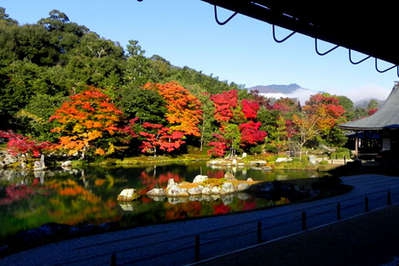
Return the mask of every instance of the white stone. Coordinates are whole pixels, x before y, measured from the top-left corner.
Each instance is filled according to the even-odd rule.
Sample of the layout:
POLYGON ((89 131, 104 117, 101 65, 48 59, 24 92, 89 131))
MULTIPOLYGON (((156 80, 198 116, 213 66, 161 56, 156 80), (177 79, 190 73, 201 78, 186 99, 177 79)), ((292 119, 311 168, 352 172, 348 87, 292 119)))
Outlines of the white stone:
POLYGON ((165 196, 165 194, 166 194, 164 189, 162 188, 154 188, 150 190, 145 194, 152 196, 165 196))
POLYGON ((207 195, 208 195, 212 194, 211 187, 209 186, 207 186, 202 189, 202 194, 207 195))
POLYGON ((118 196, 118 198, 117 199, 121 201, 132 201, 138 198, 139 198, 139 194, 137 194, 135 189, 133 188, 125 188, 127 189, 123 189, 118 196))
POLYGON ((167 187, 172 186, 176 184, 173 178, 170 178, 168 181, 167 187))
POLYGON ((249 188, 249 184, 245 183, 239 183, 237 186, 237 191, 243 191, 249 188))
POLYGON ((189 188, 187 192, 191 195, 198 195, 202 194, 202 188, 203 188, 202 186, 198 186, 198 187, 189 188))
POLYGON ((204 175, 197 175, 192 182, 195 183, 202 183, 208 180, 208 176, 204 175))
POLYGON ((219 187, 215 186, 211 188, 211 194, 220 194, 221 189, 219 187))
POLYGON ((169 196, 174 197, 189 196, 187 190, 180 187, 179 184, 175 183, 173 179, 169 179, 167 188, 166 189, 166 195, 169 196))
POLYGON ((278 157, 275 162, 279 163, 282 162, 287 162, 292 161, 292 158, 282 157, 278 157))
POLYGON ((221 194, 227 194, 235 192, 235 189, 233 183, 229 182, 224 182, 226 183, 223 183, 221 188, 220 191, 221 194))

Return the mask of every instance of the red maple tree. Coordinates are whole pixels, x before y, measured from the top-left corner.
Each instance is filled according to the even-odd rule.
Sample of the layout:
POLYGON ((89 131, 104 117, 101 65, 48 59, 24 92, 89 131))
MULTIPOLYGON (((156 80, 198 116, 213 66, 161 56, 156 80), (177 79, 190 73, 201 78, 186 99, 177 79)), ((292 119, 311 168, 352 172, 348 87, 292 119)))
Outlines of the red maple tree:
POLYGON ((253 100, 245 99, 241 100, 242 110, 246 119, 256 119, 258 110, 260 109, 259 103, 253 100))
POLYGON ((183 139, 184 133, 180 131, 174 131, 169 128, 164 126, 161 124, 157 124, 146 122, 141 126, 145 129, 139 132, 140 137, 141 135, 142 142, 140 148, 143 153, 154 154, 152 155, 156 156, 158 151, 159 150, 170 153, 180 148, 185 142, 183 139))
POLYGON ((42 154, 43 150, 49 149, 52 146, 50 142, 40 142, 30 139, 32 138, 15 133, 12 131, 4 131, 0 130, 0 138, 8 139, 7 145, 7 149, 10 154, 14 156, 20 155, 22 154, 26 154, 30 155, 34 157, 38 157, 42 154))
POLYGON ((211 96, 211 100, 213 101, 215 108, 215 114, 214 112, 215 120, 220 123, 224 122, 228 122, 233 118, 234 114, 234 108, 236 108, 238 104, 238 94, 237 90, 231 90, 216 94, 215 94, 211 96))
POLYGON ((254 145, 260 142, 264 141, 264 140, 267 135, 268 134, 264 131, 259 129, 261 125, 261 123, 260 122, 248 121, 248 122, 240 124, 239 127, 241 134, 241 145, 244 146, 250 145, 254 145))
POLYGON ((227 140, 220 134, 216 134, 216 133, 212 135, 214 136, 215 140, 210 142, 208 146, 213 147, 207 151, 208 155, 216 157, 220 157, 224 156, 225 153, 228 148, 227 144, 227 140))

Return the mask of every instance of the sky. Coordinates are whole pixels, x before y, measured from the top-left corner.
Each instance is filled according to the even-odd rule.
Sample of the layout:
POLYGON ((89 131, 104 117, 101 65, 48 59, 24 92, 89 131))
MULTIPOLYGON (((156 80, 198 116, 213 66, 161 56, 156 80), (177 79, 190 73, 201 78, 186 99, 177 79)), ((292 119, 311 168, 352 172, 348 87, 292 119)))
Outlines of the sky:
MULTIPOLYGON (((37 1, 27 0, 0 0, 0 7, 6 8, 6 13, 21 24, 33 24, 42 18, 48 17, 51 10, 56 9, 66 14, 71 21, 85 26, 105 39, 118 42, 125 50, 129 40, 137 40, 145 52, 145 56, 159 55, 175 66, 182 67, 186 66, 224 81, 236 83, 248 88, 258 85, 278 84, 282 85, 295 83, 316 93, 320 91, 327 92, 333 95, 343 95, 354 101, 370 98, 385 100, 399 79, 396 67, 382 74, 376 71, 373 58, 356 65, 350 63, 347 49, 341 46, 323 57, 316 53, 314 39, 304 35, 297 33, 282 43, 278 43, 273 40, 272 25, 240 14, 231 19, 228 23, 222 26, 215 21, 213 5, 200 0, 111 0, 41 0, 37 1)), ((219 7, 216 11, 221 22, 231 16, 232 12, 219 7)), ((330 43, 318 41, 318 51, 326 51, 335 46, 330 43)), ((276 35, 280 40, 291 32, 277 26, 276 35)), ((378 59, 378 69, 387 69, 393 65, 378 59)), ((366 56, 353 50, 352 55, 353 61, 358 61, 366 56)))

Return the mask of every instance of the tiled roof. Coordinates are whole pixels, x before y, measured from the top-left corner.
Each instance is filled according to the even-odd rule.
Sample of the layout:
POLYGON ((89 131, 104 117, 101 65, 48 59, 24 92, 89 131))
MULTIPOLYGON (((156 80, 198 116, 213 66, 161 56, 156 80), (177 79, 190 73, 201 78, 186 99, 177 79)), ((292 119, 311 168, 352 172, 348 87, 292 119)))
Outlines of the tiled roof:
POLYGON ((338 125, 338 127, 348 130, 380 130, 388 128, 399 128, 399 84, 395 84, 390 94, 384 103, 378 111, 372 115, 364 118, 342 124, 338 125))

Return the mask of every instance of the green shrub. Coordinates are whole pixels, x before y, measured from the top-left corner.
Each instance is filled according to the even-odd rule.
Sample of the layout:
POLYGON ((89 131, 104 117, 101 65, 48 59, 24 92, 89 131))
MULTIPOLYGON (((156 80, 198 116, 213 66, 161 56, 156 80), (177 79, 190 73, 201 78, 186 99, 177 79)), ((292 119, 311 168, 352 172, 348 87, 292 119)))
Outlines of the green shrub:
POLYGON ((349 149, 348 148, 340 147, 339 149, 338 147, 336 151, 331 153, 330 156, 331 159, 345 159, 343 158, 349 159, 351 157, 351 153, 349 149))

